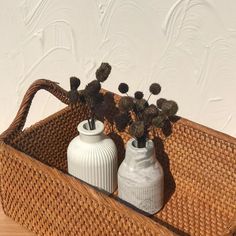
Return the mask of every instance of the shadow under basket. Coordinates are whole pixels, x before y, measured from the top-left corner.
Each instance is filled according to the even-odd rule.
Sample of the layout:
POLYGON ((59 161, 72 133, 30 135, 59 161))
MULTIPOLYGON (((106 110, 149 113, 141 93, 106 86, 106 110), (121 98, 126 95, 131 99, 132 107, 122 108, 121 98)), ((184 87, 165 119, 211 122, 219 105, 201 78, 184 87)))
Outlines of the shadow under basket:
MULTIPOLYGON (((41 89, 49 91, 63 102, 69 104, 67 92, 53 82, 46 80, 37 80, 31 86, 25 96, 15 119, 12 124, 0 137, 0 194, 2 204, 5 214, 38 235, 87 235, 98 236, 139 235, 147 236, 192 235, 203 236, 236 235, 236 139, 182 118, 172 123, 172 133, 167 137, 155 138, 157 157, 164 168, 165 178, 165 204, 162 210, 153 216, 148 216, 119 200, 115 194, 111 195, 106 194, 67 174, 67 162, 66 151, 69 143, 77 134, 77 124, 88 117, 89 112, 86 106, 80 103, 73 106, 69 105, 64 109, 39 122, 28 128, 23 129, 32 100, 36 92, 41 89)), ((111 136, 118 146, 120 163, 124 157, 124 146, 130 137, 124 133, 119 133, 110 122, 105 121, 105 133, 111 136)), ((119 101, 119 96, 115 94, 115 99, 119 101)))

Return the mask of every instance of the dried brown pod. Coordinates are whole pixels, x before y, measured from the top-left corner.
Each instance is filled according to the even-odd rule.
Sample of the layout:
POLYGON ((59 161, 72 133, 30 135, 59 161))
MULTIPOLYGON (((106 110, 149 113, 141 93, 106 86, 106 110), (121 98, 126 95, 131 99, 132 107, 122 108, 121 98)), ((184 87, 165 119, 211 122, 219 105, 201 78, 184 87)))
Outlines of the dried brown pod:
POLYGON ((85 97, 86 101, 87 104, 89 105, 92 112, 92 113, 96 111, 94 110, 97 105, 102 103, 103 101, 103 94, 99 93, 97 94, 96 94, 93 96, 87 96, 85 97))
POLYGON ((160 109, 162 108, 163 103, 167 101, 167 100, 163 98, 159 98, 156 102, 157 107, 160 109))
POLYGON ((159 110, 157 108, 154 104, 152 104, 146 108, 145 109, 143 112, 143 119, 145 123, 145 124, 149 125, 147 124, 151 124, 153 118, 159 114, 159 110))
POLYGON ((165 116, 161 115, 157 116, 152 119, 152 125, 158 128, 162 128, 164 126, 165 120, 165 116))
POLYGON ((111 106, 109 105, 114 106, 115 106, 115 103, 114 94, 110 92, 106 92, 104 95, 104 101, 107 106, 111 106))
POLYGON ((178 106, 176 102, 171 100, 169 101, 167 101, 162 104, 162 108, 161 108, 164 113, 168 116, 173 116, 177 113, 178 109, 178 106))
POLYGON ((85 91, 84 90, 80 90, 78 91, 79 95, 79 98, 82 103, 86 103, 85 95, 85 91))
POLYGON ((161 89, 161 87, 158 83, 154 83, 150 85, 149 90, 151 93, 152 94, 156 95, 160 93, 161 89))
POLYGON ((88 84, 86 85, 85 90, 85 94, 87 94, 89 96, 95 96, 93 95, 98 94, 101 88, 101 84, 98 82, 100 81, 94 80, 92 81, 88 84))
POLYGON ((124 96, 126 97, 122 97, 119 102, 118 104, 118 108, 119 106, 120 111, 124 112, 127 111, 131 111, 133 109, 134 105, 133 98, 132 98, 128 96, 124 96))
POLYGON ((158 109, 157 108, 154 104, 149 105, 144 111, 144 114, 148 115, 153 117, 158 115, 159 113, 158 109))
POLYGON ((99 94, 95 94, 93 98, 94 102, 95 105, 100 104, 104 101, 104 95, 101 93, 97 93, 99 94))
POLYGON ((139 100, 143 98, 144 96, 143 92, 139 91, 136 91, 134 95, 135 99, 138 99, 139 100))
POLYGON ((96 73, 96 77, 99 82, 103 82, 107 79, 110 74, 112 68, 111 67, 108 63, 104 63, 104 61, 97 70, 96 73))
POLYGON ((78 102, 80 98, 79 95, 78 91, 76 90, 78 89, 74 89, 70 91, 69 90, 68 95, 69 99, 71 104, 74 104, 78 102))
POLYGON ((140 113, 140 112, 144 111, 144 109, 148 107, 148 103, 147 100, 143 99, 136 99, 135 102, 135 110, 140 113))
POLYGON ((74 76, 72 77, 70 77, 70 86, 71 90, 77 90, 80 85, 81 81, 80 83, 80 79, 74 76))
POLYGON ((144 136, 145 128, 144 123, 141 121, 137 121, 133 122, 130 126, 129 131, 132 136, 138 138, 140 138, 144 136))
POLYGON ((120 113, 114 117, 114 121, 116 125, 116 127, 118 130, 119 131, 124 131, 128 124, 129 124, 130 120, 130 116, 128 112, 124 112, 120 113))
POLYGON ((118 87, 118 90, 123 94, 127 93, 129 89, 129 88, 128 84, 124 83, 120 83, 118 87))

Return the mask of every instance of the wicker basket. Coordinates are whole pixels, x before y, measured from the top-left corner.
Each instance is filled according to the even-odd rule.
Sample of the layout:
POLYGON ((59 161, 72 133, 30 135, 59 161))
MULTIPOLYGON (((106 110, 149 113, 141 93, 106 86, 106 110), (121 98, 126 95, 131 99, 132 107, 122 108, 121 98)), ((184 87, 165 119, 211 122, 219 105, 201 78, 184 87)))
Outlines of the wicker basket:
MULTIPOLYGON (((160 236, 179 235, 197 235, 201 236, 232 235, 236 232, 236 139, 226 135, 181 118, 173 124, 172 133, 168 138, 164 138, 163 145, 158 138, 156 144, 157 157, 163 166, 165 174, 165 207, 153 217, 146 216, 120 201, 115 195, 108 195, 67 174, 66 149, 71 139, 77 135, 76 125, 86 118, 89 112, 86 106, 79 103, 73 106, 69 106, 38 123, 23 130, 25 122, 33 97, 38 90, 45 89, 67 104, 69 103, 67 93, 55 83, 47 80, 38 80, 28 89, 15 119, 12 124, 0 137, 0 179, 1 201, 5 214, 38 235, 90 235, 94 236, 113 235, 156 235, 160 236)), ((124 144, 129 138, 126 134, 116 132, 114 128, 107 120, 105 132, 112 137, 119 147, 119 157, 121 162, 124 155, 124 144)), ((117 101, 119 96, 115 95, 117 101)))

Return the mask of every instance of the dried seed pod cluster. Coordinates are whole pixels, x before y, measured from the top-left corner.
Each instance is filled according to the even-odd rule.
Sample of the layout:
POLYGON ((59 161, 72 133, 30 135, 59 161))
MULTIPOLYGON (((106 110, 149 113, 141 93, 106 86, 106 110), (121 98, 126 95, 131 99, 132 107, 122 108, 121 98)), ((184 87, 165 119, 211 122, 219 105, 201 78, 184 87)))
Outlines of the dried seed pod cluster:
POLYGON ((163 98, 159 98, 156 102, 156 105, 152 104, 149 104, 149 98, 153 95, 158 95, 161 91, 161 87, 158 83, 154 83, 149 86, 150 95, 147 100, 144 99, 144 95, 142 91, 137 91, 134 93, 134 97, 128 96, 129 86, 125 83, 121 83, 118 88, 121 93, 126 95, 121 98, 118 105, 119 110, 119 114, 115 116, 114 120, 117 128, 120 131, 124 131, 128 126, 130 135, 136 138, 138 147, 145 147, 146 141, 148 137, 148 133, 150 129, 154 127, 158 128, 162 128, 164 126, 165 122, 169 120, 169 117, 176 115, 178 108, 177 103, 171 100, 167 100, 163 98), (131 120, 131 113, 133 118, 131 120))
POLYGON ((113 95, 108 93, 104 95, 100 92, 102 83, 107 79, 111 71, 111 66, 107 63, 102 63, 96 72, 96 79, 87 84, 84 90, 77 90, 80 85, 80 80, 75 77, 71 77, 70 80, 71 89, 68 93, 68 95, 72 104, 76 103, 78 100, 86 102, 91 111, 91 116, 88 120, 89 127, 91 130, 95 129, 95 116, 101 119, 107 118, 111 123, 115 123, 118 130, 123 132, 128 127, 131 135, 137 139, 138 147, 144 147, 147 139, 149 130, 154 127, 161 128, 164 126, 166 121, 169 121, 169 117, 174 116, 178 110, 178 106, 176 102, 167 100, 163 98, 159 98, 156 102, 156 104, 149 104, 149 98, 153 95, 158 95, 161 91, 161 86, 157 83, 151 84, 149 88, 150 94, 146 100, 142 91, 137 91, 134 93, 134 97, 128 96, 129 86, 125 83, 120 83, 118 89, 124 96, 120 100, 117 107, 116 107, 113 95), (108 114, 109 109, 113 109, 115 116, 109 117, 108 114))
POLYGON ((100 104, 103 102, 104 98, 102 93, 100 93, 101 87, 101 83, 103 83, 109 77, 111 70, 111 66, 107 63, 102 63, 96 72, 96 79, 92 81, 86 85, 84 90, 80 90, 80 91, 77 90, 80 85, 80 81, 79 78, 73 77, 70 78, 70 85, 71 89, 68 94, 71 104, 74 104, 80 100, 81 101, 85 101, 86 103, 89 107, 91 111, 91 116, 88 120, 88 122, 90 130, 96 129, 95 124, 95 108, 100 104))

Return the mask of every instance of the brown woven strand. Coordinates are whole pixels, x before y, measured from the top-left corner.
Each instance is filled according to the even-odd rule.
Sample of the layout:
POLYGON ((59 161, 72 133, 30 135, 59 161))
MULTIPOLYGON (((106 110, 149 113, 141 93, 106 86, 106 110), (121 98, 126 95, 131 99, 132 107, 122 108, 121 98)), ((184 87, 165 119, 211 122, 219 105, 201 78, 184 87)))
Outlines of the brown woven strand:
MULTIPOLYGON (((163 209, 153 217, 149 218, 120 203, 113 197, 97 191, 78 180, 66 174, 67 170, 66 149, 71 139, 77 135, 76 127, 79 122, 87 118, 89 111, 84 105, 78 103, 75 107, 68 107, 25 130, 14 133, 10 138, 6 134, 0 145, 0 162, 1 174, 0 179, 1 199, 5 213, 24 226, 39 235, 171 235, 175 234, 182 235, 199 235, 203 236, 228 235, 233 236, 236 226, 235 222, 236 205, 236 139, 184 119, 179 120, 173 124, 172 135, 164 139, 163 146, 159 139, 155 140, 157 157, 164 168, 165 175, 166 203, 163 209)), ((118 133, 110 123, 106 121, 105 132, 113 138, 120 151, 120 162, 124 157, 124 145, 130 137, 123 133, 118 133)), ((120 100, 118 95, 115 100, 120 100)))

